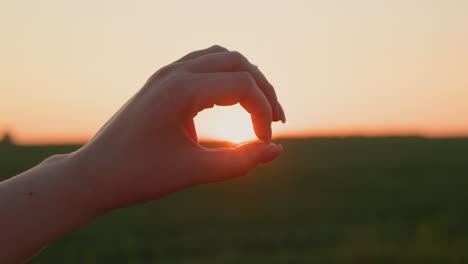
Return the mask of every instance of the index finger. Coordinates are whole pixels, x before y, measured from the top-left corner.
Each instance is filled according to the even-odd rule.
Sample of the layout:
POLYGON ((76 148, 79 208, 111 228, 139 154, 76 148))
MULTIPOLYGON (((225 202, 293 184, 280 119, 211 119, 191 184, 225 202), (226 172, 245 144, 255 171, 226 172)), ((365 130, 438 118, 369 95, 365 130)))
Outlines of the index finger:
POLYGON ((272 121, 285 120, 282 116, 282 111, 277 98, 276 93, 273 87, 258 67, 252 64, 240 53, 235 51, 225 52, 207 54, 196 58, 185 65, 189 70, 195 73, 224 72, 249 72, 270 103, 272 110, 272 121))
POLYGON ((187 106, 185 113, 191 118, 204 109, 213 107, 215 105, 225 106, 232 105, 239 103, 246 111, 250 113, 255 133, 260 140, 268 142, 271 141, 272 132, 271 129, 271 107, 266 97, 258 87, 248 72, 237 72, 235 73, 217 73, 195 74, 189 80, 191 83, 190 89, 187 93, 183 105, 187 106))

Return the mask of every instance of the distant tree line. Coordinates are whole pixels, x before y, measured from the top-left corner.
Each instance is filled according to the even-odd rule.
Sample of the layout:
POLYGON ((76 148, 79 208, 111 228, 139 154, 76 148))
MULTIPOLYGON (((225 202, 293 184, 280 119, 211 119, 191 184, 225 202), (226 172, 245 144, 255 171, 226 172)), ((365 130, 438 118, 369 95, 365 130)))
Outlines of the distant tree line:
POLYGON ((0 145, 10 145, 14 144, 13 141, 12 137, 10 133, 6 132, 3 136, 1 140, 0 141, 0 145))

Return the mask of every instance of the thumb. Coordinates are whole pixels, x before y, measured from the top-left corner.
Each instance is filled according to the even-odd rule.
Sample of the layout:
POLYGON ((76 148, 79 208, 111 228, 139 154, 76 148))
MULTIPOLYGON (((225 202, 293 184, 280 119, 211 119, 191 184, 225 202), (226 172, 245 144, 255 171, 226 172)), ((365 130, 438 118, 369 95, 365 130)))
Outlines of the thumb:
POLYGON ((283 147, 281 144, 277 145, 273 143, 254 142, 252 143, 248 143, 237 146, 234 150, 239 156, 238 159, 245 159, 246 165, 250 165, 247 163, 253 163, 254 166, 259 163, 266 163, 271 161, 278 157, 283 151, 283 147))
POLYGON ((230 149, 210 149, 205 151, 205 158, 204 162, 208 168, 211 168, 207 176, 208 177, 207 182, 213 182, 222 181, 246 175, 249 172, 260 163, 266 163, 271 161, 278 157, 282 153, 283 149, 282 145, 271 144, 260 142, 244 144, 230 149))

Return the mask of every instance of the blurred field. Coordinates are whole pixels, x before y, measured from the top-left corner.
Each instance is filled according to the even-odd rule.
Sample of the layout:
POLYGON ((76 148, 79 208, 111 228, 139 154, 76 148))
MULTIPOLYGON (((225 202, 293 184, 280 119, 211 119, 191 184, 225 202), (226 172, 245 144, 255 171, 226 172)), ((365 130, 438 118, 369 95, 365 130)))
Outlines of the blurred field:
MULTIPOLYGON (((51 244, 31 263, 258 263, 468 263, 468 139, 428 139, 407 137, 409 138, 330 138, 278 140, 285 146, 285 153, 272 164, 260 166, 249 176, 224 183, 200 186, 177 193, 146 205, 119 210, 109 214, 51 244)), ((29 168, 51 154, 71 152, 78 146, 19 147, 0 145, 0 180, 29 168)))

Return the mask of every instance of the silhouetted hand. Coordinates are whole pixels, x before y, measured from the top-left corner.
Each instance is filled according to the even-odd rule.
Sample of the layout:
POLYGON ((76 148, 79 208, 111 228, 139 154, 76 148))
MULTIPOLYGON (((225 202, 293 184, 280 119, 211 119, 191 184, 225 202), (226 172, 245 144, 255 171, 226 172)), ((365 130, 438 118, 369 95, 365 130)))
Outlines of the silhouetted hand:
POLYGON ((259 70, 238 52, 230 52, 218 45, 208 49, 194 52, 156 72, 138 93, 125 104, 103 127, 91 141, 74 153, 52 156, 31 169, 0 183, 0 263, 24 263, 48 243, 89 222, 109 210, 156 199, 167 194, 196 184, 222 181, 246 174, 259 163, 271 161, 282 152, 282 146, 270 144, 271 136, 271 121, 286 120, 283 111, 277 100, 274 90, 259 70), (232 105, 239 102, 251 114, 255 133, 262 142, 246 144, 233 149, 205 149, 198 144, 193 119, 199 111, 217 105, 232 105))
POLYGON ((105 125, 91 141, 70 157, 74 168, 86 179, 96 195, 95 200, 98 211, 104 212, 112 209, 153 200, 166 194, 197 184, 222 181, 244 175, 254 168, 257 164, 271 161, 282 152, 282 146, 270 144, 271 136, 271 121, 285 121, 284 113, 277 99, 274 89, 257 67, 253 65, 239 52, 231 52, 217 45, 207 49, 193 52, 156 72, 138 93, 127 102, 105 125), (254 129, 257 136, 262 142, 251 143, 239 146, 234 149, 205 149, 198 144, 193 119, 201 110, 217 105, 226 106, 240 103, 251 115, 254 129))

